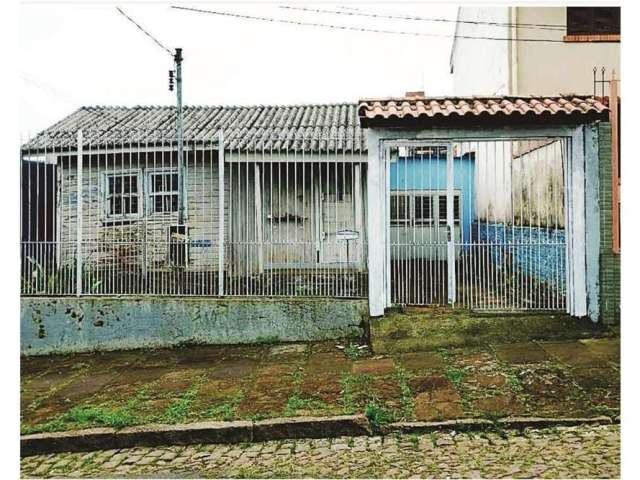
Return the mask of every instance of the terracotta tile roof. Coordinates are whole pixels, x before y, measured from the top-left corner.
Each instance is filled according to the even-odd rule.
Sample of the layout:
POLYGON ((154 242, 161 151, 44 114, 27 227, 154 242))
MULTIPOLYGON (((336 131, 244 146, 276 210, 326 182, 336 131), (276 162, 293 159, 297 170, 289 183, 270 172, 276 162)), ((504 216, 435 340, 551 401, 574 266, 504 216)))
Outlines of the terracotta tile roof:
MULTIPOLYGON (((237 151, 286 150, 303 152, 331 152, 366 153, 366 132, 360 127, 356 103, 337 103, 331 104, 233 106, 185 106, 183 112, 184 138, 188 142, 216 141, 219 129, 224 131, 226 150, 237 151)), ((40 133, 24 145, 23 149, 31 149, 75 147, 76 130, 83 129, 85 143, 93 148, 125 142, 170 144, 176 140, 176 108, 167 106, 138 106, 132 107, 110 106, 87 106, 79 109, 40 133)))
POLYGON ((368 127, 372 125, 418 123, 428 126, 448 125, 454 121, 463 121, 467 124, 471 122, 498 121, 538 122, 542 120, 579 121, 608 118, 608 107, 596 98, 576 95, 562 95, 560 96, 534 97, 446 97, 431 98, 419 96, 379 99, 364 99, 359 102, 358 110, 361 126, 368 127))

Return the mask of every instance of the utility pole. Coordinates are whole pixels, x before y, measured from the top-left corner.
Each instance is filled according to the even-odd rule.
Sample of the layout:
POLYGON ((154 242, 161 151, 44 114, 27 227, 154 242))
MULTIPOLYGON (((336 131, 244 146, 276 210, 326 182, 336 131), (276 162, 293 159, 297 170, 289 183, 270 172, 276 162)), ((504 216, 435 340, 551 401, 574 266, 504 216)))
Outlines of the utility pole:
POLYGON ((182 48, 175 48, 174 60, 176 71, 176 91, 177 111, 176 128, 177 132, 178 180, 179 195, 178 196, 178 221, 179 225, 184 224, 184 167, 183 144, 183 116, 182 93, 182 48))
POLYGON ((159 41, 140 25, 129 16, 120 8, 116 6, 116 10, 167 53, 173 56, 175 67, 175 71, 169 70, 169 90, 173 92, 174 84, 174 78, 176 83, 177 105, 177 117, 176 121, 177 141, 178 186, 179 192, 178 199, 178 222, 180 225, 184 224, 184 195, 185 191, 184 184, 184 166, 183 143, 183 124, 182 91, 182 48, 176 48, 174 53, 159 41))

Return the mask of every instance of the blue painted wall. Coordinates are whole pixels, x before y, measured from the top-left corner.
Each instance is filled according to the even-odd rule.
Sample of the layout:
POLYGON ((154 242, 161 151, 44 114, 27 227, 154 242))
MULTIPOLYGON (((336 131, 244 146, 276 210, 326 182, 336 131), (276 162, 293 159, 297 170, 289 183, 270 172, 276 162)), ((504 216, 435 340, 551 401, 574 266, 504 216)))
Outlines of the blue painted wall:
POLYGON ((88 297, 32 298, 21 298, 21 354, 26 355, 173 346, 188 343, 226 344, 259 342, 267 338, 282 341, 313 341, 363 336, 368 302, 361 300, 264 298, 222 299, 172 297, 120 298, 88 297))
MULTIPOLYGON (((446 190, 447 186, 446 157, 434 157, 415 157, 401 158, 390 165, 390 189, 394 191, 415 190, 446 190)), ((462 238, 465 243, 471 240, 471 225, 475 218, 475 209, 474 205, 475 191, 474 177, 475 173, 475 154, 471 153, 458 157, 454 157, 454 189, 461 191, 462 209, 462 238)))
POLYGON ((563 288, 565 284, 565 266, 566 262, 565 243, 565 229, 549 229, 533 227, 513 227, 495 223, 489 224, 482 223, 480 226, 473 224, 472 232, 474 241, 488 244, 493 261, 499 266, 503 266, 505 250, 511 252, 512 260, 518 271, 548 284, 563 288), (506 250, 503 245, 516 244, 506 250))

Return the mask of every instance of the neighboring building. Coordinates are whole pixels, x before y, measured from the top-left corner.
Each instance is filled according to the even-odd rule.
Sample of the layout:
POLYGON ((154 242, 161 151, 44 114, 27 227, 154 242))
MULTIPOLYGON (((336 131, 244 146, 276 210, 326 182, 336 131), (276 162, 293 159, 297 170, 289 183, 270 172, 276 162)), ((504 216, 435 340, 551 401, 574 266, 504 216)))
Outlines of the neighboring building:
POLYGON ((620 7, 543 7, 533 6, 529 7, 461 7, 458 12, 458 21, 450 59, 450 71, 453 76, 454 95, 462 96, 525 95, 556 95, 562 93, 585 95, 594 94, 593 67, 597 67, 599 80, 603 66, 608 79, 614 69, 620 78, 620 7), (503 38, 510 40, 484 40, 461 38, 465 36, 503 38), (543 42, 538 40, 553 40, 553 42, 543 42))
MULTIPOLYGON (((609 105, 610 81, 615 70, 616 78, 621 78, 620 59, 620 7, 550 7, 536 6, 514 7, 505 6, 489 7, 459 7, 454 41, 452 45, 450 60, 454 96, 549 96, 565 94, 592 95, 604 97, 603 102, 609 105), (491 37, 500 40, 482 40, 463 37, 491 37)), ((509 152, 492 167, 500 171, 511 164, 530 184, 525 190, 514 174, 514 186, 485 183, 478 186, 477 199, 478 208, 489 211, 497 209, 497 218, 510 216, 507 198, 510 191, 535 192, 544 200, 536 206, 537 212, 524 212, 525 215, 539 216, 552 215, 562 221, 561 205, 548 192, 557 191, 562 177, 561 164, 546 160, 561 153, 557 142, 552 144, 531 140, 526 145, 515 143, 506 148, 513 148, 513 163, 509 152), (497 204, 490 201, 494 188, 501 188, 503 194, 497 204)), ((614 277, 619 279, 619 137, 619 119, 611 119, 617 145, 613 152, 613 184, 611 193, 614 212, 611 227, 613 234, 612 249, 602 254, 609 257, 614 277)), ((514 207, 521 210, 528 206, 523 195, 520 204, 513 202, 514 207)), ((619 291, 619 280, 609 281, 612 291, 619 291)), ((613 300, 608 303, 613 310, 620 301, 613 300)))

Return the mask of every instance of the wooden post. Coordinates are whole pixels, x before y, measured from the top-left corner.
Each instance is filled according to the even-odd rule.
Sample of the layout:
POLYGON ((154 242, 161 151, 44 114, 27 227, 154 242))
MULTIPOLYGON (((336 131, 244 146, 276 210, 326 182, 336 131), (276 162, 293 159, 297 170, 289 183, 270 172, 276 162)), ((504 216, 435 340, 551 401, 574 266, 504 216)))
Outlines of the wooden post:
POLYGON ((612 248, 614 253, 620 254, 620 212, 619 208, 620 200, 619 151, 619 140, 618 131, 619 127, 618 90, 618 80, 616 79, 615 70, 613 70, 610 85, 609 103, 610 107, 611 141, 611 169, 612 167, 611 182, 612 234, 612 248))

